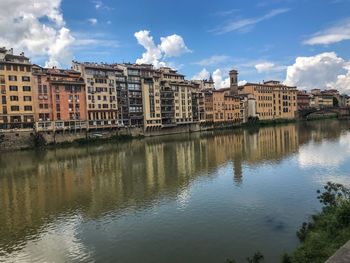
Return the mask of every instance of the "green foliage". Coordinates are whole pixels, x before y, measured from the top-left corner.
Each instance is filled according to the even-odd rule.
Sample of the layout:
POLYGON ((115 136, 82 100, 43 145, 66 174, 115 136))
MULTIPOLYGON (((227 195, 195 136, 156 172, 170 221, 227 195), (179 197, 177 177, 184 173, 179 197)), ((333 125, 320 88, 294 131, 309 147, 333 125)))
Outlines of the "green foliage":
POLYGON ((262 255, 259 251, 257 252, 253 255, 253 258, 249 258, 248 256, 247 261, 249 263, 258 263, 263 262, 264 258, 263 253, 262 255))
POLYGON ((312 222, 307 223, 303 223, 301 229, 296 233, 301 243, 301 245, 290 255, 285 254, 282 259, 282 263, 298 263, 311 262, 313 263, 324 262, 340 248, 344 244, 350 239, 350 190, 342 185, 328 182, 323 191, 317 190, 319 200, 323 205, 322 212, 312 217, 312 222))
MULTIPOLYGON (((260 263, 264 261, 264 257, 262 253, 258 251, 252 256, 254 257, 250 258, 249 257, 246 259, 248 263, 260 263)), ((235 263, 237 262, 233 259, 228 259, 227 258, 226 263, 235 263)))

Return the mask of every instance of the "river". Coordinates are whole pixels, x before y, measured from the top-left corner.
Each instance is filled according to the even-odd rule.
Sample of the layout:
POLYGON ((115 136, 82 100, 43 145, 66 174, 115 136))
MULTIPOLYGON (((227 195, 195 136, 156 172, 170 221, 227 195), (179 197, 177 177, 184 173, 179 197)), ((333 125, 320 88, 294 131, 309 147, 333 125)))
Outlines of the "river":
POLYGON ((144 263, 173 262, 226 262, 227 258, 234 258, 239 262, 259 251, 264 254, 266 262, 279 262, 282 254, 293 250, 299 244, 295 233, 303 222, 321 208, 316 198, 316 190, 321 188, 327 181, 339 182, 350 186, 350 121, 329 120, 241 130, 185 134, 134 140, 128 142, 35 151, 0 153, 0 262, 140 262, 144 263))

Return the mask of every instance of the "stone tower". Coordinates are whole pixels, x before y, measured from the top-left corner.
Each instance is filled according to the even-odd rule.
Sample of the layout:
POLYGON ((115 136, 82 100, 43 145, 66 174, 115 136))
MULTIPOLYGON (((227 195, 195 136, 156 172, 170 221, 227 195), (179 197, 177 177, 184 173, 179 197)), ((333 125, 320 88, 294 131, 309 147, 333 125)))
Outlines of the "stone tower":
POLYGON ((234 94, 238 94, 238 71, 236 70, 232 70, 229 72, 230 80, 230 85, 231 93, 234 94))

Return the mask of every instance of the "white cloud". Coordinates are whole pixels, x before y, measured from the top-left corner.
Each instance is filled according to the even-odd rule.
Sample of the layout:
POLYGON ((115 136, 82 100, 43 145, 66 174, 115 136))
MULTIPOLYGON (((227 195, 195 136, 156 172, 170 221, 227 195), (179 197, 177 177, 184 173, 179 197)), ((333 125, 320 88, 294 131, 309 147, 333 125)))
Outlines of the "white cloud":
POLYGON ((203 69, 198 73, 192 77, 192 80, 200 80, 209 79, 210 75, 209 70, 208 72, 205 68, 203 69))
POLYGON ((245 32, 247 31, 258 23, 259 23, 272 18, 278 15, 288 12, 291 9, 284 8, 282 9, 275 9, 262 16, 258 17, 252 18, 241 19, 230 22, 227 24, 216 29, 215 29, 211 31, 218 34, 222 34, 231 32, 236 31, 245 32))
POLYGON ((92 18, 88 19, 88 22, 92 25, 96 25, 98 22, 99 21, 95 18, 92 18))
POLYGON ((335 52, 326 52, 314 56, 306 57, 297 57, 295 63, 287 68, 287 73, 285 83, 288 85, 298 86, 299 88, 309 90, 313 88, 335 88, 344 93, 350 93, 350 62, 338 57, 335 52))
POLYGON ((339 42, 346 40, 350 40, 350 20, 349 18, 340 22, 336 25, 325 29, 325 30, 320 31, 315 34, 308 39, 304 41, 304 44, 311 45, 326 45, 339 42))
POLYGON ((230 86, 230 79, 229 77, 225 78, 224 75, 223 71, 219 69, 218 69, 213 72, 213 77, 212 75, 215 84, 215 88, 218 89, 225 88, 230 86))
POLYGON ((267 72, 273 69, 275 65, 273 64, 275 63, 268 62, 264 62, 262 63, 256 64, 255 67, 259 74, 260 73, 267 72))
POLYGON ((92 0, 94 1, 90 1, 93 3, 96 10, 105 10, 110 11, 114 9, 106 5, 103 1, 99 0, 92 0))
POLYGON ((33 4, 25 0, 0 0, 0 46, 13 47, 16 52, 23 51, 28 52, 30 56, 43 56, 47 58, 46 66, 59 65, 68 61, 71 57, 69 48, 74 39, 69 30, 66 26, 60 8, 61 0, 36 0, 33 4))
POLYGON ((139 44, 143 46, 147 50, 142 54, 142 58, 137 59, 136 63, 140 64, 144 63, 148 64, 152 64, 156 67, 163 66, 165 65, 164 59, 170 57, 174 57, 179 56, 185 53, 191 51, 187 47, 182 37, 178 35, 173 35, 165 37, 161 37, 160 44, 157 46, 154 41, 153 37, 150 35, 150 31, 142 30, 134 34, 139 44))
POLYGON ((102 1, 96 0, 97 1, 92 1, 93 5, 94 4, 96 9, 100 9, 103 5, 102 1))
POLYGON ((170 36, 165 37, 161 37, 161 43, 159 46, 160 50, 164 53, 165 56, 170 57, 176 57, 182 55, 183 53, 190 52, 190 51, 185 44, 183 38, 180 36, 175 34, 170 36))
POLYGON ((242 80, 238 82, 238 86, 242 86, 248 83, 246 80, 242 80))
POLYGON ((199 61, 197 62, 192 63, 198 65, 205 67, 210 66, 214 66, 227 61, 231 58, 229 56, 221 55, 214 55, 210 57, 199 61))

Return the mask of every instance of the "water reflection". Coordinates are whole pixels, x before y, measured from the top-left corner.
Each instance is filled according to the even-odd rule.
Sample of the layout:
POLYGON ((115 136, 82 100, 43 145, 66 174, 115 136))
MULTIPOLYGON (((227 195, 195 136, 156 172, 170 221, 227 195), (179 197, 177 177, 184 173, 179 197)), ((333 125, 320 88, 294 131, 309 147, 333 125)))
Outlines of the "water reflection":
MULTIPOLYGON (((191 184, 201 180, 214 181, 220 169, 230 163, 233 185, 240 187, 244 184, 246 167, 252 169, 270 165, 277 165, 287 158, 296 155, 301 168, 338 166, 349 159, 350 151, 350 126, 349 122, 328 121, 264 128, 258 129, 202 133, 153 138, 112 145, 106 144, 98 146, 52 150, 41 152, 28 151, 4 154, 0 155, 0 260, 29 261, 86 261, 93 258, 94 250, 86 247, 79 237, 79 228, 82 222, 91 221, 97 222, 104 216, 118 216, 152 208, 156 204, 166 204, 171 200, 176 200, 178 210, 185 210, 191 201, 191 184)), ((267 217, 266 221, 278 231, 285 229, 285 223, 273 217, 267 217)))

